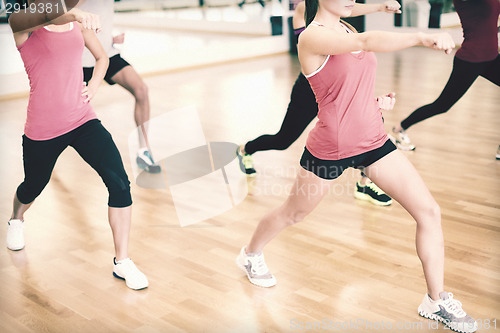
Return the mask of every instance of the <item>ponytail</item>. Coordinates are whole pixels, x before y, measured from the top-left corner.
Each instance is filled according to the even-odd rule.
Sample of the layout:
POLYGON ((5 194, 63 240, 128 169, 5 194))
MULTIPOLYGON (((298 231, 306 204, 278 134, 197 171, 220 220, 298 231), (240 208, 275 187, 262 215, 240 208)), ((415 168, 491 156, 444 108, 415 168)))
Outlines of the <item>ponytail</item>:
POLYGON ((317 13, 319 5, 318 0, 305 0, 305 16, 306 28, 313 20, 317 13))

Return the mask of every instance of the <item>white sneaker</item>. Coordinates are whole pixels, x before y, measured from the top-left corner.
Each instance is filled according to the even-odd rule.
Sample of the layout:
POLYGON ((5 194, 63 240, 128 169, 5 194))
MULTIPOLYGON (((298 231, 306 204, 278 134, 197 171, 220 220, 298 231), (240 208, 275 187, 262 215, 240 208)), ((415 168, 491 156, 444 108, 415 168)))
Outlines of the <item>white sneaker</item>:
POLYGON ((407 151, 411 151, 415 150, 416 147, 412 144, 410 139, 409 137, 404 130, 399 131, 399 132, 395 130, 395 127, 393 127, 392 131, 395 138, 395 144, 399 149, 407 151))
POLYGON ((16 251, 23 249, 25 247, 24 234, 24 226, 23 221, 17 219, 13 219, 8 222, 8 227, 6 241, 7 248, 11 250, 16 251))
POLYGON ((478 328, 478 324, 473 318, 466 314, 462 307, 462 305, 460 301, 453 299, 453 294, 444 291, 439 294, 440 300, 434 301, 426 294, 421 304, 418 308, 418 314, 426 318, 436 320, 441 322, 447 326, 452 330, 457 332, 466 333, 475 332, 478 328))
POLYGON ((236 260, 236 263, 240 269, 242 269, 246 274, 251 283, 261 287, 271 287, 276 285, 276 281, 275 277, 271 274, 265 262, 263 253, 253 254, 247 254, 244 246, 240 252, 236 260))
POLYGON ((114 262, 113 275, 117 278, 125 280, 127 286, 132 289, 137 290, 147 288, 149 284, 147 279, 145 275, 138 269, 130 258, 128 258, 118 261, 114 257, 114 262))

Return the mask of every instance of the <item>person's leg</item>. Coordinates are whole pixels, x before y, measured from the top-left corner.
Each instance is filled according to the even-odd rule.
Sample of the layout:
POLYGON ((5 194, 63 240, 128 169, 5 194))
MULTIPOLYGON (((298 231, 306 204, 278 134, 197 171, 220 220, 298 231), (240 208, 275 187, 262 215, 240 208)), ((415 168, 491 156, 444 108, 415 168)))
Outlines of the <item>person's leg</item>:
POLYGON ((292 143, 296 141, 310 123, 318 115, 318 106, 316 102, 315 96, 306 78, 301 73, 295 82, 291 93, 291 97, 286 114, 280 129, 275 135, 263 135, 253 140, 246 143, 242 148, 242 153, 247 154, 254 154, 255 152, 274 149, 279 150, 286 150, 292 143))
POLYGON ((18 187, 14 196, 13 203, 13 209, 9 223, 8 221, 7 242, 7 247, 12 250, 19 250, 24 248, 24 233, 23 229, 24 223, 24 214, 29 208, 45 187, 49 181, 54 166, 58 157, 66 147, 68 135, 65 135, 51 140, 39 141, 35 141, 23 136, 23 150, 24 180, 18 187))
POLYGON ((118 260, 128 257, 128 233, 131 221, 130 207, 132 203, 130 192, 129 180, 123 166, 121 156, 111 136, 98 120, 93 120, 81 126, 78 130, 77 134, 70 144, 87 163, 100 175, 108 190, 109 196, 108 200, 109 212, 109 220, 112 231, 115 244, 116 256, 118 260))
POLYGON ((13 212, 11 216, 11 219, 19 220, 24 221, 24 213, 29 209, 33 202, 33 201, 27 204, 24 204, 20 202, 18 198, 17 193, 14 195, 13 206, 13 212))
POLYGON ((59 156, 67 146, 72 133, 69 133, 53 139, 40 141, 32 140, 23 135, 23 154, 24 180, 17 189, 13 217, 21 218, 24 211, 26 211, 26 206, 31 205, 35 198, 39 196, 49 181, 56 162, 59 156))
POLYGON ((365 171, 370 178, 404 207, 416 221, 416 247, 418 256, 421 261, 427 286, 427 292, 418 308, 418 313, 424 317, 442 322, 453 330, 463 332, 474 332, 477 328, 477 322, 464 311, 460 302, 454 299, 452 294, 444 291, 444 243, 441 225, 441 216, 440 209, 418 173, 411 163, 399 150, 395 150, 367 167, 365 171))
POLYGON ((394 131, 406 130, 415 124, 429 118, 446 112, 463 96, 479 75, 481 67, 476 64, 467 62, 455 57, 454 62, 453 69, 448 81, 440 95, 433 103, 421 107, 416 110, 400 123, 400 126, 395 127, 394 131))
POLYGON ((146 276, 141 272, 137 268, 128 255, 128 247, 131 222, 131 205, 132 203, 128 178, 123 166, 120 154, 110 134, 101 124, 99 120, 93 120, 85 124, 78 129, 78 133, 70 144, 87 163, 99 174, 106 186, 109 194, 108 205, 108 217, 113 237, 115 250, 114 271, 114 276, 125 280, 128 287, 132 289, 142 289, 148 287, 148 282, 146 276))
POLYGON ((257 227, 246 249, 248 253, 257 253, 262 251, 265 246, 285 228, 301 221, 317 206, 328 191, 330 182, 327 180, 322 179, 310 172, 300 167, 296 180, 286 201, 279 207, 275 209, 262 218, 257 227))
MULTIPOLYGON (((500 85, 500 55, 498 55, 495 60, 487 64, 487 65, 480 75, 498 86, 500 85)), ((496 152, 496 159, 500 161, 500 145, 499 145, 496 152)))
POLYGON ((128 257, 128 237, 131 221, 131 200, 129 182, 123 166, 120 154, 110 134, 104 128, 99 121, 94 120, 80 127, 79 132, 71 144, 82 158, 100 175, 109 191, 108 207, 108 216, 114 240, 116 259, 121 260, 128 257))
POLYGON ((443 291, 444 253, 444 244, 441 223, 440 209, 415 168, 400 151, 395 150, 364 169, 367 176, 389 195, 403 206, 416 221, 416 243, 417 253, 422 263, 429 295, 434 299, 439 299, 439 293, 443 291))
POLYGON ((498 55, 495 60, 492 61, 488 63, 487 64, 484 69, 481 73, 480 75, 498 86, 500 86, 500 55, 498 55))
MULTIPOLYGON (((131 93, 134 97, 136 101, 134 109, 134 118, 138 128, 139 148, 136 159, 138 166, 148 172, 153 173, 157 173, 161 172, 161 167, 154 161, 149 144, 147 132, 147 123, 150 118, 150 113, 148 89, 142 79, 128 62, 121 58, 120 54, 111 57, 107 71, 104 79, 108 84, 113 85, 117 83, 131 93)), ((84 80, 86 82, 91 79, 93 72, 93 67, 89 68, 83 68, 84 80)))
POLYGON ((245 272, 251 283, 263 287, 273 287, 276 283, 276 279, 270 272, 265 262, 262 251, 264 247, 284 229, 289 226, 299 222, 306 216, 316 207, 327 192, 329 187, 328 181, 320 178, 310 172, 300 168, 296 180, 286 201, 279 207, 272 211, 261 219, 248 245, 242 248, 236 260, 237 265, 245 272))
POLYGON ((150 109, 148 88, 142 79, 132 66, 128 65, 123 68, 111 77, 111 80, 123 87, 133 95, 135 99, 134 117, 136 124, 140 129, 141 133, 139 133, 140 147, 142 148, 146 148, 148 144, 147 139, 147 129, 144 125, 150 118, 150 109))
POLYGON ((133 67, 124 60, 119 55, 111 58, 110 63, 110 70, 115 66, 116 73, 111 72, 108 82, 117 83, 131 93, 135 97, 134 118, 138 128, 139 144, 140 148, 137 154, 136 160, 139 167, 151 173, 157 173, 161 172, 161 167, 155 163, 149 144, 147 123, 150 119, 150 109, 148 87, 133 67))
POLYGON ((126 207, 108 207, 108 216, 110 227, 111 227, 114 241, 115 253, 116 260, 119 261, 128 258, 128 246, 130 229, 131 221, 131 205, 126 207))
POLYGON ((361 171, 360 174, 360 179, 359 181, 360 185, 365 186, 366 186, 366 185, 369 181, 369 179, 364 172, 361 171))
POLYGON ((455 57, 452 72, 446 85, 438 98, 433 103, 425 105, 417 109, 406 118, 398 125, 393 127, 392 132, 396 145, 403 150, 414 150, 415 148, 406 132, 406 130, 415 124, 429 118, 446 112, 463 96, 479 75, 481 71, 482 66, 478 64, 467 62, 455 57))

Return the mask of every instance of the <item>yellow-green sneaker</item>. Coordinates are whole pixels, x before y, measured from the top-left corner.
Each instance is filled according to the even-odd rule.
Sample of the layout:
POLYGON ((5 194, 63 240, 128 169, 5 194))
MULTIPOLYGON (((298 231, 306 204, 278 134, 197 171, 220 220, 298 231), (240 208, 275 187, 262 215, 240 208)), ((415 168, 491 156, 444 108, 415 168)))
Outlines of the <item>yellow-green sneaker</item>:
POLYGON ((255 176, 256 172, 255 168, 254 170, 253 160, 252 156, 249 154, 243 154, 240 149, 240 147, 238 147, 236 151, 236 155, 237 155, 239 161, 239 165, 242 172, 249 176, 255 176))
POLYGON ((376 205, 383 206, 387 206, 392 204, 392 199, 373 182, 369 181, 366 185, 362 185, 358 182, 357 182, 355 191, 354 196, 358 199, 368 201, 376 205))

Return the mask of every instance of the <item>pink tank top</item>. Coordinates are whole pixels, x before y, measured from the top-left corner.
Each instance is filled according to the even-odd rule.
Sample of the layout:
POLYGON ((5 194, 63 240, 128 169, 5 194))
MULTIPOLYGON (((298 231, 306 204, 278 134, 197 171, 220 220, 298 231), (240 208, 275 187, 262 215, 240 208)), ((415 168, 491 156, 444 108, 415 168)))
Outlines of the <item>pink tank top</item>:
POLYGON ((54 138, 69 132, 90 120, 97 118, 89 103, 84 103, 85 98, 81 96, 83 77, 82 65, 81 61, 84 44, 83 36, 79 28, 72 22, 71 30, 63 32, 53 32, 43 28, 35 30, 25 42, 18 47, 30 82, 30 94, 27 111, 27 117, 24 132, 27 137, 33 140, 46 140, 54 138))
POLYGON ((318 121, 307 137, 306 147, 313 156, 325 160, 336 160, 350 157, 364 153, 382 146, 388 138, 384 128, 382 114, 376 102, 374 91, 374 85, 377 61, 374 53, 364 52, 354 52, 337 55, 330 55, 318 70, 307 76, 319 106, 318 121))

